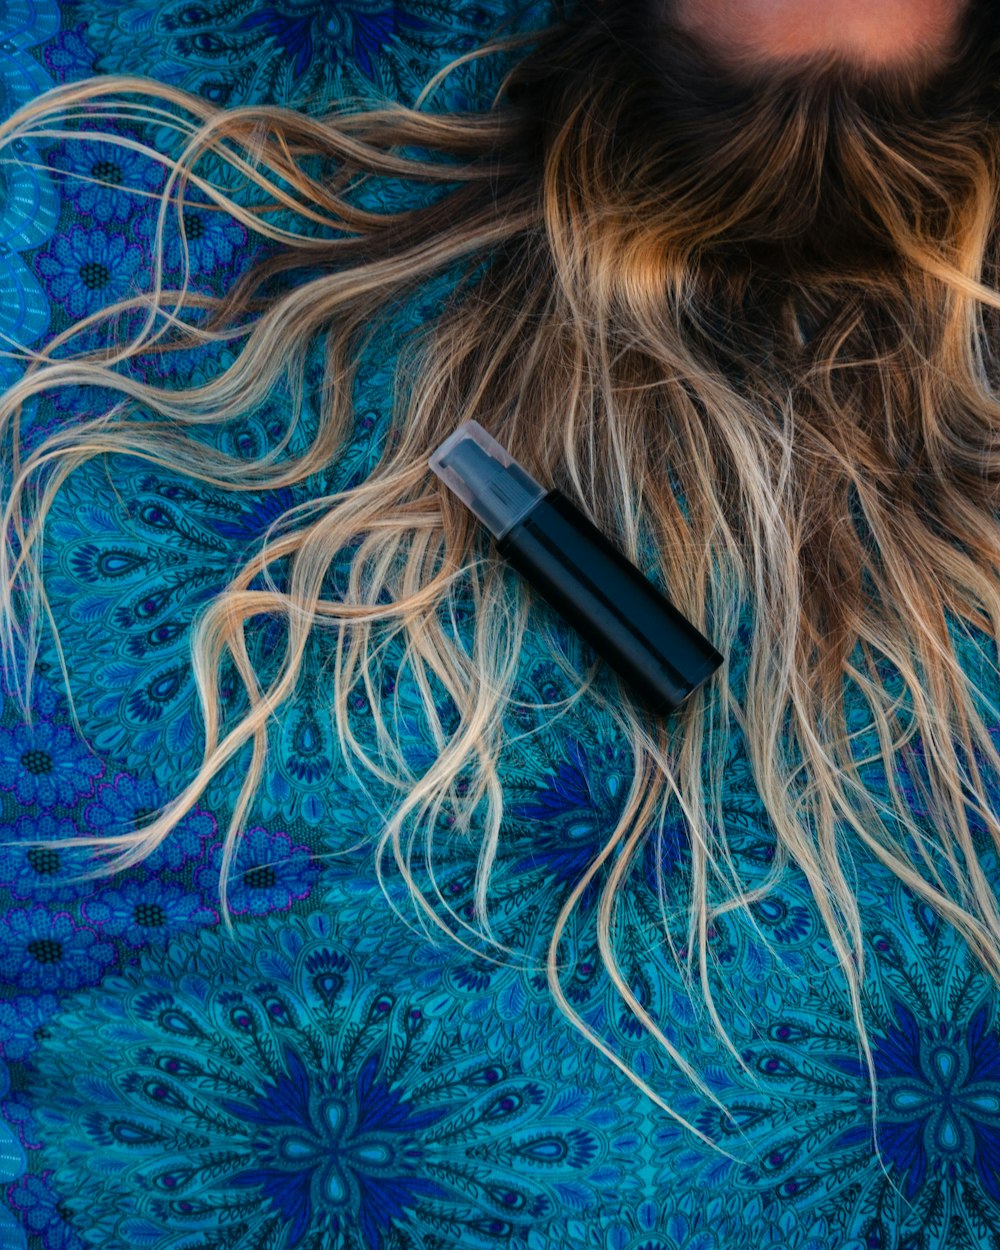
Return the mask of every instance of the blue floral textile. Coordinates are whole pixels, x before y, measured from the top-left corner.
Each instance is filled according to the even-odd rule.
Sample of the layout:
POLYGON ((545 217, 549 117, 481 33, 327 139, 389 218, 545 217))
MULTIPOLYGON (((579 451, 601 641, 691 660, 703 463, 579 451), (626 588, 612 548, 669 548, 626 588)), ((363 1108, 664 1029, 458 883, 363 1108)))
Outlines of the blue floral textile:
MULTIPOLYGON (((858 895, 867 934, 865 1007, 879 1080, 879 1159, 872 1148, 871 1106, 839 968, 802 875, 790 867, 750 918, 722 917, 709 933, 724 1023, 750 1072, 735 1063, 663 951, 656 869, 681 878, 689 853, 679 812, 650 840, 621 900, 619 956, 625 980, 732 1118, 675 1071, 608 982, 596 943, 593 893, 567 931, 563 982, 572 1005, 620 1059, 734 1158, 714 1152, 651 1101, 555 1010, 546 983, 543 954, 558 911, 615 821, 631 778, 631 757, 611 725, 587 703, 513 742, 501 765, 507 802, 491 901, 493 933, 525 957, 504 962, 431 936, 412 922, 402 879, 388 872, 385 901, 367 853, 391 796, 358 786, 323 718, 325 643, 311 644, 302 692, 275 729, 268 769, 235 863, 229 898, 236 936, 221 927, 217 886, 223 835, 247 759, 235 759, 153 857, 109 880, 76 881, 87 855, 55 844, 70 833, 116 833, 157 810, 193 775, 202 729, 187 653, 189 624, 258 542, 269 521, 296 502, 361 480, 379 452, 390 409, 392 361, 402 330, 434 312, 448 284, 442 279, 381 327, 362 355, 351 444, 327 472, 287 490, 230 494, 125 457, 89 462, 59 489, 46 531, 45 581, 72 675, 75 725, 50 635, 38 660, 31 724, 0 690, 0 1247, 4 1250, 555 1250, 972 1250, 1000 1246, 1000 1023, 997 992, 957 934, 881 868, 859 855, 858 895)), ((412 102, 434 71, 499 28, 535 30, 550 18, 544 5, 442 0, 0 0, 0 105, 5 115, 49 85, 94 74, 145 73, 219 103, 278 102, 312 110, 339 96, 384 93, 412 102)), ((30 346, 142 285, 150 252, 148 200, 163 172, 135 153, 98 141, 56 143, 0 166, 0 336, 30 346)), ((775 842, 737 734, 721 803, 729 844, 749 885, 769 874, 775 842)), ((209 290, 222 290, 256 254, 241 225, 193 206, 184 214, 191 269, 209 290)), ((210 437, 229 453, 254 458, 285 434, 286 406, 282 394, 210 437)), ((476 848, 443 830, 436 868, 442 903, 471 916, 476 848)), ((438 89, 433 108, 485 107, 503 67, 495 59, 463 66, 438 89)), ((522 655, 520 696, 540 703, 573 693, 564 672, 534 638, 522 655)), ((102 407, 99 394, 64 389, 29 412, 28 438, 102 407)), ((140 362, 151 381, 200 380, 225 363, 224 348, 140 362)), ((409 759, 430 758, 416 690, 388 687, 409 759)), ((263 623, 247 639, 263 669, 276 640, 263 623)), ((575 645, 557 620, 539 607, 538 630, 575 645)), ((387 183, 377 194, 395 203, 419 191, 387 183)), ((181 265, 179 244, 167 240, 167 269, 181 265)), ((0 356, 0 383, 13 380, 17 367, 0 356)))

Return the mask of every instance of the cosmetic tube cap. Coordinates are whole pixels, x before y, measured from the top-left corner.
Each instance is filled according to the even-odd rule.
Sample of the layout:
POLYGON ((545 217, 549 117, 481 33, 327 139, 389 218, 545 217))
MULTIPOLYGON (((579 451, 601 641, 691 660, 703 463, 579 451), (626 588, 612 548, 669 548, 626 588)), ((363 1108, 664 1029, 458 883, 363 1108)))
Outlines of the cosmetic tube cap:
POLYGON ((458 427, 429 458, 429 467, 473 512, 497 539, 501 537, 529 512, 546 491, 524 468, 474 420, 468 420, 458 427))

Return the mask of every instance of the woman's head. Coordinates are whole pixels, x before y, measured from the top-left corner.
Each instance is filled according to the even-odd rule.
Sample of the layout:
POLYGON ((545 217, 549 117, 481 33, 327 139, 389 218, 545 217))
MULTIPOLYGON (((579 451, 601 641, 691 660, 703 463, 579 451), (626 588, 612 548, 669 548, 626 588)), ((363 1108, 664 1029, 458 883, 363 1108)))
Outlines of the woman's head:
POLYGON ((742 65, 764 68, 831 52, 868 68, 893 67, 921 72, 943 63, 954 49, 968 0, 823 0, 822 4, 813 0, 661 0, 673 4, 672 18, 678 26, 700 40, 734 69, 742 65))
MULTIPOLYGON (((559 986, 559 936, 591 881, 604 881, 594 921, 603 958, 626 1002, 671 1054, 676 1053, 616 969, 610 919, 639 851, 672 809, 689 829, 687 946, 714 1022, 708 928, 713 915, 755 901, 731 856, 718 800, 730 750, 742 738, 776 839, 776 873, 793 859, 812 889, 840 960, 860 1030, 864 956, 850 848, 877 858, 961 929, 984 965, 1000 978, 1000 913, 978 855, 1000 839, 984 779, 1000 772, 987 721, 1000 710, 972 688, 955 649, 956 631, 982 630, 984 654, 1000 640, 1000 403, 997 372, 1000 32, 989 0, 970 0, 945 63, 920 76, 828 54, 732 69, 661 0, 587 5, 537 37, 484 113, 446 116, 395 105, 309 117, 265 105, 226 113, 170 87, 120 78, 67 85, 0 125, 0 144, 65 121, 68 142, 91 143, 100 132, 75 126, 94 99, 122 126, 143 117, 132 97, 149 93, 183 117, 181 154, 148 152, 172 170, 155 239, 184 224, 173 198, 188 181, 275 246, 204 322, 195 312, 212 300, 153 288, 156 309, 135 341, 98 355, 47 349, 0 401, 0 424, 16 444, 19 405, 46 388, 94 384, 122 392, 123 407, 56 432, 28 454, 12 453, 4 506, 21 554, 0 550, 1 642, 17 651, 16 619, 30 636, 43 607, 32 554, 41 521, 62 478, 88 457, 125 451, 228 490, 289 486, 323 469, 349 436, 356 348, 370 325, 432 275, 457 265, 466 281, 400 354, 398 397, 378 462, 361 485, 289 512, 224 591, 205 603, 192 634, 192 670, 203 708, 206 740, 202 771, 161 816, 132 835, 97 840, 131 864, 164 839, 219 769, 249 742, 253 758, 227 835, 224 874, 267 763, 269 726, 295 692, 308 645, 324 648, 329 721, 351 763, 397 785, 400 797, 375 850, 393 852, 406 878, 446 813, 480 842, 476 919, 488 926, 490 870, 503 829, 502 759, 510 733, 523 729, 514 700, 531 599, 427 467, 427 457, 462 420, 476 418, 540 481, 561 487, 637 562, 729 659, 669 725, 652 722, 626 699, 606 698, 585 672, 578 699, 596 699, 634 753, 633 780, 605 847, 564 902, 548 954, 549 983, 562 1009, 587 1032, 559 986), (319 427, 306 454, 287 452, 297 424, 264 460, 231 460, 188 428, 237 418, 288 374, 298 395, 306 342, 318 335, 327 348, 319 427), (162 391, 143 383, 132 362, 171 343, 186 315, 193 340, 224 334, 243 347, 232 365, 199 389, 162 391), (395 747, 391 710, 373 697, 391 640, 406 644, 398 673, 421 697, 436 758, 419 774, 395 747), (351 204, 351 177, 409 175, 448 189, 410 212, 369 212, 351 204), (262 683, 250 660, 256 630, 285 625, 277 675, 262 683), (229 195, 196 174, 206 153, 250 181, 251 195, 229 195), (895 780, 900 759, 926 780, 925 813, 916 813, 895 780), (381 729, 374 759, 352 725, 355 691, 381 729), (222 680, 245 685, 248 713, 223 724, 222 680), (883 773, 883 797, 867 790, 860 769, 874 760, 883 773), (401 157, 401 146, 452 156, 446 164, 401 157), (847 689, 869 723, 847 725, 847 689), (351 576, 325 576, 347 553, 351 576), (166 418, 134 420, 135 403, 166 418)), ((572 705, 543 705, 542 715, 572 715, 572 705)))

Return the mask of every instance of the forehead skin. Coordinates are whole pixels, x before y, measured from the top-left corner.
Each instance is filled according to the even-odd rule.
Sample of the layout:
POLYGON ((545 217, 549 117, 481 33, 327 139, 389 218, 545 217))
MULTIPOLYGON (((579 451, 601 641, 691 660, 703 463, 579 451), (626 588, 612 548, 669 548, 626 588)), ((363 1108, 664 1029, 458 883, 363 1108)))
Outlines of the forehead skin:
POLYGON ((945 58, 957 34, 967 0, 676 0, 675 21, 725 62, 757 68, 829 52, 840 54, 867 67, 931 66, 945 58))

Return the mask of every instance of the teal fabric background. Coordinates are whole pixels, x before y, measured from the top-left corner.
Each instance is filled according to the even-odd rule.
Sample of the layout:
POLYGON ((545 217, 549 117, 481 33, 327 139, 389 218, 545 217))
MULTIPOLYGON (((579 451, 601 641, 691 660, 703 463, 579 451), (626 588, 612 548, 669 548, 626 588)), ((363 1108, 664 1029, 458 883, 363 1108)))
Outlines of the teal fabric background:
MULTIPOLYGON (((612 829, 631 776, 630 751, 588 699, 550 726, 524 720, 501 765, 507 804, 493 891, 494 931, 525 956, 508 967, 421 931, 397 876, 387 875, 396 914, 379 891, 367 852, 393 796, 351 778, 324 717, 324 645, 313 645, 301 697, 283 715, 232 881, 235 942, 220 925, 217 888, 222 836, 248 757, 236 759, 150 860, 105 882, 73 884, 84 856, 18 841, 124 828, 178 791, 200 758, 200 717, 186 650, 191 619, 255 548, 268 522, 292 503, 363 480, 385 438, 394 358, 405 329, 434 314, 452 281, 446 274, 381 325, 361 360, 351 444, 327 472, 286 491, 226 494, 122 456, 78 470, 59 493, 46 532, 45 579, 69 664, 82 734, 74 728, 50 635, 38 663, 33 724, 6 694, 0 724, 0 1236, 2 1250, 327 1250, 554 1250, 565 1246, 625 1250, 968 1250, 1000 1246, 1000 1040, 997 993, 954 932, 861 852, 854 855, 869 958, 865 1002, 879 1079, 881 1168, 873 1156, 869 1102, 840 971, 801 873, 790 868, 750 921, 728 916, 711 931, 717 1001, 754 1078, 734 1064, 662 950, 656 857, 682 902, 689 852, 679 811, 647 849, 621 900, 620 961, 632 989, 735 1117, 735 1127, 674 1072, 608 983, 596 947, 594 893, 567 932, 564 984, 588 1024, 675 1108, 744 1162, 719 1157, 660 1110, 563 1019, 550 1002, 541 963, 557 910, 612 829)), ((548 8, 438 0, 110 0, 0 0, 0 106, 6 115, 49 85, 99 73, 144 73, 223 103, 281 102, 312 110, 341 95, 381 91, 411 103, 435 69, 486 40, 503 20, 524 31, 549 21, 548 8)), ((147 275, 152 202, 124 190, 157 190, 160 167, 108 144, 50 143, 41 154, 19 141, 0 166, 0 334, 32 346, 140 284, 147 275), (121 191, 65 176, 98 172, 121 191)), ((768 873, 775 843, 737 733, 722 802, 727 835, 749 883, 768 873)), ((237 222, 192 206, 185 217, 197 283, 219 292, 262 250, 237 222)), ((573 693, 543 640, 550 635, 578 665, 587 658, 562 623, 538 606, 518 694, 541 702, 573 693)), ((236 424, 204 433, 232 454, 253 458, 283 434, 288 399, 280 393, 236 424)), ((456 70, 425 108, 486 107, 505 66, 495 57, 456 70)), ((442 896, 468 915, 477 847, 439 830, 442 896)), ((101 407, 102 396, 79 389, 47 395, 29 411, 29 439, 101 407)), ((432 758, 417 692, 387 681, 382 697, 399 701, 403 749, 418 769, 432 758)), ((224 351, 136 362, 143 377, 183 386, 226 364, 224 351)), ((427 190, 384 181, 365 191, 374 207, 418 202, 427 190)), ((259 622, 250 643, 263 671, 276 653, 276 625, 259 622)), ((993 653, 962 644, 995 703, 993 653)), ((351 711, 363 736, 372 718, 362 699, 351 711)), ((17 377, 17 363, 0 356, 0 381, 17 377)), ((309 406, 295 446, 304 446, 315 411, 309 406)), ((141 132, 168 147, 171 134, 141 132)))

